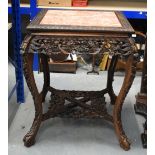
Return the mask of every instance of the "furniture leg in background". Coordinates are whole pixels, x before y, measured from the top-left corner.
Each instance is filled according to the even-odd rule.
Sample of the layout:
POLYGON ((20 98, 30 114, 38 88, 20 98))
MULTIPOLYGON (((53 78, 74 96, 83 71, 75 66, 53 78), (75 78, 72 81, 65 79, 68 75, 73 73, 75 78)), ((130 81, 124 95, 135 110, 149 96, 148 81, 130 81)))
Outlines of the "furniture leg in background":
POLYGON ((146 40, 145 48, 144 61, 143 70, 142 74, 141 87, 140 92, 137 94, 136 99, 136 104, 134 105, 135 111, 136 113, 141 115, 145 117, 146 120, 144 124, 144 133, 141 134, 141 138, 143 147, 146 148, 147 148, 147 38, 146 40))

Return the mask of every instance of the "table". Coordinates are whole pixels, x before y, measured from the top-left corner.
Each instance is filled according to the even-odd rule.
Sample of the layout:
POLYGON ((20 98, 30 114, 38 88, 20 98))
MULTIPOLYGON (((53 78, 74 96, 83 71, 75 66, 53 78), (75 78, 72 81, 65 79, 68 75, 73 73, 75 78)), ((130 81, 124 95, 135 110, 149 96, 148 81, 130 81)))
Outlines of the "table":
POLYGON ((136 51, 134 42, 131 35, 135 32, 127 20, 120 12, 78 10, 42 10, 31 23, 27 26, 28 33, 23 42, 21 47, 21 51, 23 58, 23 68, 26 81, 30 91, 33 97, 35 109, 35 117, 31 128, 24 138, 24 144, 28 147, 34 144, 37 133, 42 121, 55 117, 68 117, 79 118, 83 117, 88 118, 100 118, 111 122, 113 125, 121 147, 125 150, 130 150, 130 144, 128 139, 123 130, 121 118, 121 112, 124 100, 131 86, 135 76, 136 69, 135 67, 136 61, 134 53, 136 51), (97 52, 100 57, 103 57, 104 53, 108 51, 112 59, 108 72, 107 85, 105 89, 98 91, 79 91, 59 90, 50 86, 50 76, 48 63, 48 59, 51 58, 57 60, 64 60, 68 54, 73 52, 77 54, 77 55, 86 56, 97 52), (118 96, 114 92, 112 83, 116 64, 119 57, 124 58, 127 62, 126 72, 124 80, 118 96), (38 53, 43 66, 44 84, 41 92, 39 92, 36 85, 32 67, 33 65, 33 57, 34 53, 38 53), (47 112, 43 114, 43 108, 42 106, 48 91, 51 91, 51 104, 47 112), (109 94, 113 108, 113 113, 112 115, 108 113, 105 105, 106 104, 104 95, 108 93, 109 94), (65 100, 69 100, 69 104, 65 104, 65 100))

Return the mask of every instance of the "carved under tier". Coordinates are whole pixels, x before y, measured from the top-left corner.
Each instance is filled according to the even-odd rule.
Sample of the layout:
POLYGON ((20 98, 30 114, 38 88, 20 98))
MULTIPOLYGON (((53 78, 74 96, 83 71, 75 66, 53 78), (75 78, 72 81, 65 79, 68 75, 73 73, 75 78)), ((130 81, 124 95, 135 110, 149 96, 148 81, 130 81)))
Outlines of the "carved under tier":
POLYGON ((51 104, 49 108, 48 112, 43 115, 43 120, 45 120, 51 117, 68 117, 79 118, 83 117, 88 118, 103 118, 107 120, 112 122, 113 121, 112 116, 107 113, 107 110, 105 104, 106 104, 104 94, 108 92, 107 89, 106 89, 99 91, 75 91, 59 90, 49 87, 49 91, 51 91, 51 104))

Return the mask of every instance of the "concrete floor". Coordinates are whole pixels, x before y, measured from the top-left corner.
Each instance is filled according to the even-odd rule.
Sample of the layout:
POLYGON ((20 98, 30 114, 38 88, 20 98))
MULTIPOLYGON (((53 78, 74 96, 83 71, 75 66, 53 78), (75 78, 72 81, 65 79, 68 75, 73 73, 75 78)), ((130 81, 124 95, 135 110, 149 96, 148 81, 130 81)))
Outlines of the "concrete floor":
MULTIPOLYGON (((123 126, 126 133, 131 142, 131 149, 126 152, 120 148, 112 125, 103 120, 97 119, 93 120, 83 119, 76 120, 72 119, 66 119, 56 118, 45 121, 42 125, 40 129, 36 138, 36 144, 29 148, 24 147, 22 140, 24 135, 26 134, 30 127, 34 117, 34 108, 31 95, 29 92, 26 96, 26 103, 19 105, 16 113, 13 120, 11 122, 9 130, 9 155, 88 155, 114 155, 112 154, 120 155, 124 155, 128 154, 133 155, 146 155, 146 149, 143 149, 141 144, 140 135, 142 131, 142 124, 144 120, 141 116, 135 115, 134 111, 133 106, 135 102, 135 96, 140 88, 140 83, 141 77, 137 76, 126 99, 123 107, 122 116, 123 126)), ((51 85, 55 87, 60 89, 79 90, 100 90, 106 86, 106 72, 99 73, 101 75, 86 75, 86 70, 78 70, 76 75, 70 74, 61 74, 59 73, 51 74, 51 85)), ((114 87, 117 95, 123 81, 123 76, 115 76, 114 87)), ((35 73, 38 86, 40 90, 42 86, 42 74, 35 73)), ((50 99, 50 94, 48 94, 45 102, 49 103, 48 102, 50 99)), ((109 111, 111 111, 112 106, 107 103, 109 111)), ((105 99, 109 104, 109 96, 105 99)), ((14 101, 11 101, 11 104, 17 104, 12 102, 14 101)), ((25 87, 25 88, 27 92, 27 87, 25 87)))
MULTIPOLYGON (((17 103, 16 91, 15 91, 12 96, 10 100, 9 99, 8 108, 8 126, 9 128, 19 107, 19 103, 17 103)), ((15 69, 13 65, 9 62, 8 65, 8 80, 9 78, 8 83, 8 96, 9 96, 12 90, 15 85, 16 80, 15 77, 15 69)), ((27 86, 25 82, 24 84, 24 89, 25 97, 26 99, 29 91, 27 86)))
MULTIPOLYGON (((12 96, 10 102, 9 100, 8 108, 9 112, 8 113, 8 125, 10 128, 10 125, 19 106, 20 105, 16 103, 16 94, 15 92, 12 96)), ((11 63, 8 63, 8 80, 9 78, 8 85, 8 95, 10 94, 15 84, 15 70, 11 63)))

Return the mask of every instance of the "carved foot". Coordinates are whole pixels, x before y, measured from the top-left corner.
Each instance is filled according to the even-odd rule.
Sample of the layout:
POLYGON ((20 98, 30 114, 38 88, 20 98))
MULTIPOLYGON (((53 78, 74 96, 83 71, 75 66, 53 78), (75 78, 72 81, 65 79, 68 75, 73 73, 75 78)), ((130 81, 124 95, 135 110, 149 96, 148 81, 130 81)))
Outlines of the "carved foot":
POLYGON ((32 126, 29 131, 24 137, 23 139, 24 143, 25 146, 28 147, 32 146, 35 142, 35 138, 39 129, 40 125, 42 121, 42 114, 37 116, 36 116, 32 125, 32 126))
POLYGON ((120 137, 119 142, 121 147, 126 151, 128 151, 130 148, 130 143, 128 139, 125 135, 124 135, 120 137))
POLYGON ((25 146, 28 147, 29 147, 35 144, 35 136, 30 132, 29 132, 24 136, 23 141, 25 146))

